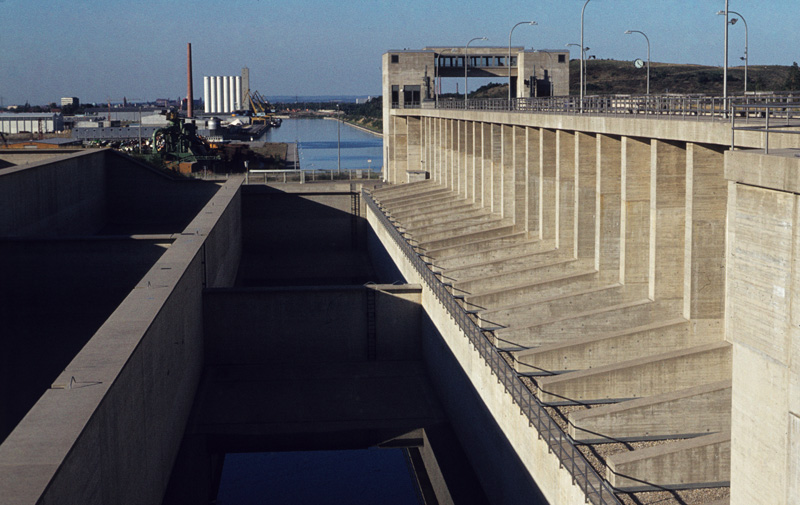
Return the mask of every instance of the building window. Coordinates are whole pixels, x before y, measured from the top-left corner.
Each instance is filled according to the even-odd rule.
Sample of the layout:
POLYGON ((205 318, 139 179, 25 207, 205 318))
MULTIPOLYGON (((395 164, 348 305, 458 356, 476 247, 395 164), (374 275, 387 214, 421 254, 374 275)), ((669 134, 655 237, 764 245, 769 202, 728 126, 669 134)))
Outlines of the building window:
POLYGON ((558 62, 561 63, 565 63, 566 61, 566 56, 563 54, 559 54, 558 57, 558 62))
POLYGON ((396 64, 394 63, 399 63, 399 55, 393 54, 391 56, 391 63, 396 64))

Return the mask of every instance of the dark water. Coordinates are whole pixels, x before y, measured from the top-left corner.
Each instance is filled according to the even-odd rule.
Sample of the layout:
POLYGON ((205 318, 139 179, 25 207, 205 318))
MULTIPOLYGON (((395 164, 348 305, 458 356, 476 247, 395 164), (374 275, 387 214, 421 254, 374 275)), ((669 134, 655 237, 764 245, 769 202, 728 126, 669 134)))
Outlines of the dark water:
POLYGON ((269 142, 299 142, 300 168, 308 170, 336 170, 339 165, 337 161, 337 126, 339 126, 341 169, 365 169, 380 170, 383 164, 382 151, 382 138, 337 121, 320 119, 285 119, 281 127, 269 129, 259 140, 269 142))
POLYGON ((268 503, 286 505, 380 504, 393 505, 419 504, 415 484, 402 449, 369 449, 345 451, 320 451, 232 454, 226 454, 217 501, 218 505, 244 505, 268 503))

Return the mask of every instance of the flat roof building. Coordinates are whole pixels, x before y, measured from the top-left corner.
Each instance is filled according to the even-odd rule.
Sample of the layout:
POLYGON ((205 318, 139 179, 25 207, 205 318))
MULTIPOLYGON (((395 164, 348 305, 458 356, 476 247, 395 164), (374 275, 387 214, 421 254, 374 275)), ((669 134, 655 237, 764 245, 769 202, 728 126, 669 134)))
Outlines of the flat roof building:
POLYGON ((563 96, 569 94, 569 54, 567 50, 549 51, 533 51, 518 47, 504 47, 474 47, 467 50, 463 47, 427 47, 421 50, 389 51, 383 55, 383 94, 385 107, 400 108, 415 108, 436 102, 440 93, 442 78, 499 77, 510 81, 512 98, 563 96), (465 52, 469 61, 466 75, 464 66, 465 52))
POLYGON ((64 130, 64 125, 63 116, 59 113, 0 113, 0 132, 7 134, 26 133, 50 133, 64 130))

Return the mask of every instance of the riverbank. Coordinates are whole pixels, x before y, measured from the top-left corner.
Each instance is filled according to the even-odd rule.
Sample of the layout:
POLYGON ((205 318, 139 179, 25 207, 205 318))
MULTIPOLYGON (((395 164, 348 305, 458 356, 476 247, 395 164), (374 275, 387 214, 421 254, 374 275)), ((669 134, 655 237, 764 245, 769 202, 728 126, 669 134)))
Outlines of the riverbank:
POLYGON ((380 138, 383 138, 383 133, 370 129, 358 124, 351 121, 348 121, 337 118, 331 117, 326 117, 323 119, 336 120, 341 121, 342 123, 364 132, 368 133, 380 138))

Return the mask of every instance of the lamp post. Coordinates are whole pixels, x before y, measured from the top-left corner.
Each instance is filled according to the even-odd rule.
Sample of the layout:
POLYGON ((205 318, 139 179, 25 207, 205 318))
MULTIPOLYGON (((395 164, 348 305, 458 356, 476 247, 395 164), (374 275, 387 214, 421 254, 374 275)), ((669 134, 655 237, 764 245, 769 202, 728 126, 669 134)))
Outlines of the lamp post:
POLYGON ((585 84, 584 65, 584 21, 584 15, 586 7, 590 0, 586 0, 582 9, 581 16, 581 39, 580 43, 581 51, 581 57, 580 80, 580 111, 583 112, 583 104, 585 84))
POLYGON ((723 87, 723 96, 725 109, 727 112, 727 104, 728 92, 727 88, 728 66, 728 28, 729 0, 725 0, 725 11, 718 11, 718 15, 725 15, 724 36, 724 64, 723 87))
MULTIPOLYGON (((439 85, 436 80, 442 78, 438 75, 441 58, 441 54, 437 52, 435 55, 434 81, 434 90, 435 96, 436 108, 438 108, 439 102, 439 85)), ((449 52, 453 52, 453 48, 449 49, 445 49, 442 53, 449 52)))
POLYGON ((646 94, 649 95, 650 93, 650 43, 649 39, 645 33, 641 31, 637 30, 628 30, 623 33, 626 34, 638 33, 644 36, 647 42, 647 63, 647 88, 646 94))
MULTIPOLYGON (((524 24, 528 24, 532 26, 538 25, 535 21, 526 21, 517 23, 513 26, 509 34, 508 55, 508 59, 507 63, 508 67, 508 89, 509 111, 512 108, 511 103, 511 63, 511 39, 514 29, 518 26, 524 24)), ((517 65, 518 71, 518 83, 519 81, 519 65, 517 65)))
POLYGON ((585 66, 585 53, 591 48, 583 47, 579 44, 575 43, 569 43, 564 46, 567 47, 579 47, 581 52, 581 66, 580 64, 581 76, 580 88, 581 104, 580 109, 582 112, 583 108, 582 99, 583 99, 584 89, 583 75, 585 66))
POLYGON ((464 93, 465 97, 464 102, 464 108, 467 109, 468 87, 468 70, 469 66, 468 59, 468 47, 473 41, 480 40, 486 41, 489 38, 485 37, 477 37, 472 39, 468 42, 465 47, 464 57, 465 77, 465 82, 464 93))
MULTIPOLYGON (((738 15, 741 19, 744 24, 745 28, 745 46, 744 59, 745 63, 744 82, 744 93, 747 94, 748 74, 748 67, 749 41, 748 26, 745 19, 743 15, 735 11, 730 11, 729 9, 728 13, 731 14, 738 15)), ((728 24, 733 25, 737 22, 737 18, 729 20, 728 24)), ((718 11, 716 15, 724 15, 726 11, 718 11)), ((726 60, 727 62, 727 55, 726 60)))
POLYGON ((340 136, 340 126, 341 120, 339 117, 339 105, 337 102, 337 113, 336 117, 337 127, 337 175, 341 173, 341 162, 340 143, 341 145, 340 136))

